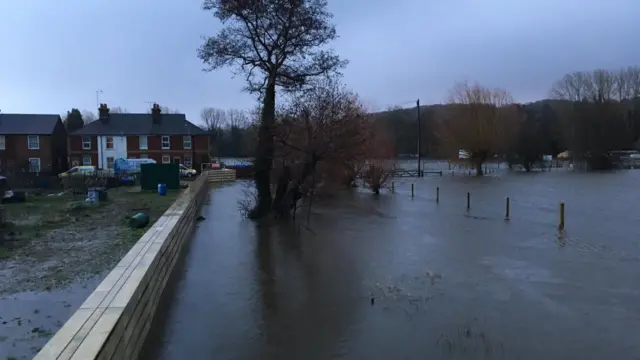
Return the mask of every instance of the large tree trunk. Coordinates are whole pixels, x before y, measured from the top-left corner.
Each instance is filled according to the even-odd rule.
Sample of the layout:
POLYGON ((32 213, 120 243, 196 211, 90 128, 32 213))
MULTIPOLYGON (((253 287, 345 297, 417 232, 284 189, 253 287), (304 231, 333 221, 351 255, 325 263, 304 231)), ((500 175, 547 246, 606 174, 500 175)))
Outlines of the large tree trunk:
POLYGON ((300 191, 300 187, 308 177, 312 176, 315 171, 319 158, 313 153, 308 160, 303 165, 300 178, 293 181, 290 176, 290 171, 284 171, 280 179, 277 194, 273 202, 273 206, 280 216, 284 217, 288 217, 291 211, 295 211, 297 202, 303 195, 300 191))
POLYGON ((254 168, 254 177, 257 193, 257 202, 249 214, 250 219, 258 219, 267 216, 271 211, 272 201, 270 185, 270 179, 274 153, 274 142, 273 129, 275 122, 275 81, 268 81, 263 100, 263 104, 261 116, 261 120, 258 132, 258 139, 255 157, 254 168))

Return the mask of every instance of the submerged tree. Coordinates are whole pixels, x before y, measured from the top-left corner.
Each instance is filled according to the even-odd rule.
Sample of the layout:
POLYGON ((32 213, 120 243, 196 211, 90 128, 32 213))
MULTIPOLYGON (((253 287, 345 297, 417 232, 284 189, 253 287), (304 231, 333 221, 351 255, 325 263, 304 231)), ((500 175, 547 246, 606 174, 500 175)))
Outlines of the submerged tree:
POLYGON ((503 154, 510 150, 516 139, 521 121, 522 113, 507 91, 497 89, 493 90, 477 84, 460 83, 454 87, 450 95, 450 116, 440 121, 439 126, 439 135, 443 145, 450 154, 457 154, 461 149, 470 154, 470 159, 476 168, 477 176, 483 176, 482 164, 494 155, 503 154))
POLYGON ((300 90, 314 78, 336 72, 347 64, 330 50, 321 50, 322 46, 337 38, 335 28, 330 22, 332 15, 327 9, 327 0, 205 0, 203 6, 204 10, 213 12, 215 17, 221 21, 224 26, 217 35, 207 38, 198 51, 199 58, 209 67, 204 70, 209 71, 229 66, 234 68, 238 74, 244 74, 247 83, 246 90, 261 95, 262 109, 256 149, 254 173, 258 202, 249 214, 253 218, 263 217, 271 212, 272 202, 270 187, 271 170, 273 165, 276 92, 277 86, 286 91, 300 90))
POLYGON ((333 78, 316 83, 309 91, 297 94, 283 111, 276 124, 276 157, 279 162, 276 194, 273 205, 279 215, 285 215, 290 209, 295 208, 296 201, 309 193, 319 180, 326 185, 344 182, 339 173, 349 164, 364 161, 367 154, 367 145, 369 141, 369 122, 356 94, 348 90, 333 78), (320 174, 316 174, 319 168, 323 170, 320 174))

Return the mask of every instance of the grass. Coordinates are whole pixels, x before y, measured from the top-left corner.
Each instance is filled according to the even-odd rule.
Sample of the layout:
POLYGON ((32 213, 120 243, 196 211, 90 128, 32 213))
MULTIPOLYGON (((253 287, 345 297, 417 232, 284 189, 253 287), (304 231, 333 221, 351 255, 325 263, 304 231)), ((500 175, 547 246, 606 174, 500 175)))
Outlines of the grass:
POLYGON ((115 240, 122 243, 133 243, 143 235, 146 229, 132 229, 128 227, 127 222, 128 218, 138 212, 143 212, 149 215, 151 225, 157 220, 176 199, 180 191, 171 191, 165 196, 160 196, 154 191, 145 192, 135 188, 123 187, 108 190, 108 198, 107 202, 89 203, 85 201, 84 197, 74 197, 68 194, 48 196, 29 196, 26 202, 14 204, 4 204, 6 221, 0 226, 5 238, 5 242, 0 241, 0 259, 9 258, 35 239, 48 235, 56 230, 66 228, 72 228, 76 231, 86 231, 89 237, 92 232, 100 231, 102 227, 110 227, 117 225, 119 230, 115 240))

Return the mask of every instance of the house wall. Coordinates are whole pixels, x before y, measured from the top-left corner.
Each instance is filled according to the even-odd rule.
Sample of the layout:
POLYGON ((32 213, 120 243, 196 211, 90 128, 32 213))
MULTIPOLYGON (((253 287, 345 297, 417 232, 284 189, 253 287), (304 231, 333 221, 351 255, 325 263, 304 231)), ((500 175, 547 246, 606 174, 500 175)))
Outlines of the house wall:
POLYGON ((91 160, 91 165, 97 166, 99 158, 98 153, 98 147, 97 136, 90 136, 91 140, 91 148, 88 150, 84 150, 82 146, 82 136, 72 135, 68 137, 68 156, 69 158, 68 163, 69 167, 76 166, 75 164, 83 165, 83 157, 88 156, 91 160))
POLYGON ((127 158, 127 136, 97 136, 98 152, 98 167, 106 169, 107 167, 107 158, 111 156, 114 160, 120 158, 127 158), (107 149, 107 138, 113 138, 113 149, 107 149))
POLYGON ((5 135, 5 150, 0 150, 0 166, 5 169, 16 171, 28 171, 28 162, 30 158, 40 158, 40 164, 41 172, 55 172, 59 166, 52 156, 52 140, 50 135, 39 135, 39 149, 35 150, 28 149, 28 135, 5 135))

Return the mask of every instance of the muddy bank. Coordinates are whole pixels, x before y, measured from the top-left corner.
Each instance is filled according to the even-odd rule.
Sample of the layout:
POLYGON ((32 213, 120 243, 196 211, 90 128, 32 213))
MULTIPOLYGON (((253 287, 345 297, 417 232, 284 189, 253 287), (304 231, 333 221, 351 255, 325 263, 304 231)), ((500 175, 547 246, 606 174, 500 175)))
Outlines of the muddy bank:
POLYGON ((0 247, 0 359, 11 358, 31 358, 62 325, 106 275, 147 229, 130 229, 127 225, 127 218, 140 211, 150 214, 150 225, 158 219, 177 197, 178 191, 162 198, 153 192, 142 192, 134 188, 118 188, 109 191, 108 201, 100 204, 89 204, 68 195, 33 197, 26 203, 5 205, 7 223, 4 227, 5 240, 0 247))

